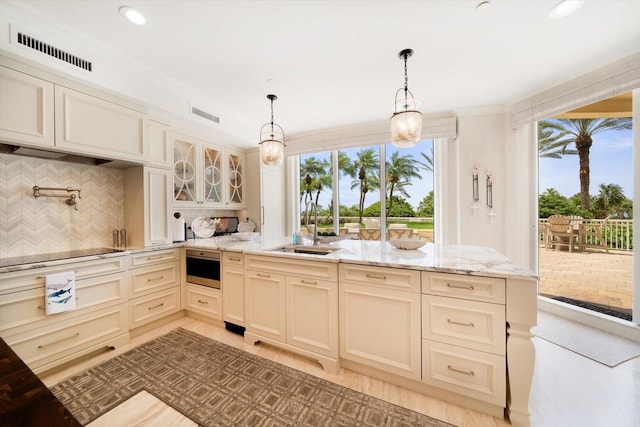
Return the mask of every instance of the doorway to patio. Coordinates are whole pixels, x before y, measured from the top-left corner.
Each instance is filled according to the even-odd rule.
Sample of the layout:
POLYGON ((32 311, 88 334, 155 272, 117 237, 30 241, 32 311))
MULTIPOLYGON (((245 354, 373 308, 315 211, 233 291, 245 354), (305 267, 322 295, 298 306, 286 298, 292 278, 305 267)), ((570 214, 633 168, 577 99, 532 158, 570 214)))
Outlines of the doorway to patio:
POLYGON ((632 92, 624 94, 549 118, 538 121, 539 189, 538 207, 540 236, 539 253, 540 296, 573 306, 632 322, 634 299, 640 297, 633 294, 633 147, 632 92))

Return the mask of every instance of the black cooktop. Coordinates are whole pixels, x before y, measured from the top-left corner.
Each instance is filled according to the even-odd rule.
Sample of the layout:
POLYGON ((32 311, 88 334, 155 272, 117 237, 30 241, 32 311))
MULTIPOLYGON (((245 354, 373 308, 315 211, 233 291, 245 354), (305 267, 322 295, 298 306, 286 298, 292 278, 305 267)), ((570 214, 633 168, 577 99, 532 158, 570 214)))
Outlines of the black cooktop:
POLYGON ((100 255, 118 252, 123 252, 110 248, 94 248, 90 249, 73 250, 62 252, 33 255, 8 258, 0 259, 0 267, 6 267, 24 264, 29 264, 66 259, 89 256, 100 255))

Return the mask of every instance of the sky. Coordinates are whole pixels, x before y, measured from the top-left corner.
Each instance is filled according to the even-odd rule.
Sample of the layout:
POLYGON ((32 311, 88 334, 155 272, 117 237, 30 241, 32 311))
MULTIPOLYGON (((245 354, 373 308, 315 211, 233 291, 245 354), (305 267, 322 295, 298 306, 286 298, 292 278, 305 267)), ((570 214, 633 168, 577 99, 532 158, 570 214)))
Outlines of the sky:
MULTIPOLYGON (((626 131, 609 131, 596 134, 593 138, 593 142, 590 152, 590 187, 589 191, 592 196, 598 194, 600 184, 617 184, 621 186, 624 194, 629 199, 633 199, 633 181, 632 130, 626 131)), ((548 188, 553 188, 566 197, 570 197, 580 192, 579 173, 579 160, 577 155, 569 155, 559 159, 539 158, 539 194, 544 193, 548 188)), ((569 148, 575 149, 575 145, 571 144, 569 148)))

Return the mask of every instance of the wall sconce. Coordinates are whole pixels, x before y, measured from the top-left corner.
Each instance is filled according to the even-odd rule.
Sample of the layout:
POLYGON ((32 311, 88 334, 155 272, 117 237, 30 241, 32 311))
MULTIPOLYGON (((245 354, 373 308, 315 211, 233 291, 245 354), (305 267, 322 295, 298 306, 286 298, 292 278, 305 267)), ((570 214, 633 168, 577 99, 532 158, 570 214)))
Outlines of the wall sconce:
POLYGON ((415 146, 420 141, 422 126, 422 114, 418 111, 421 101, 413 97, 413 95, 408 89, 407 60, 415 52, 411 49, 404 49, 398 53, 399 58, 404 60, 404 87, 399 89, 396 93, 395 99, 394 110, 390 123, 391 135, 391 141, 394 146, 401 148, 407 148, 415 146), (398 101, 398 94, 404 91, 404 98, 398 101))
POLYGON ((271 101, 271 121, 262 126, 260 132, 261 137, 259 142, 263 164, 268 165, 278 165, 282 164, 284 155, 285 137, 282 127, 274 123, 273 112, 273 101, 278 99, 273 93, 266 96, 271 101))
POLYGON ((473 199, 474 203, 477 203, 479 200, 479 184, 478 171, 477 167, 474 167, 472 175, 472 179, 473 199))
POLYGON ((487 172, 486 185, 487 205, 490 209, 493 208, 492 191, 492 176, 489 172, 488 174, 487 172))

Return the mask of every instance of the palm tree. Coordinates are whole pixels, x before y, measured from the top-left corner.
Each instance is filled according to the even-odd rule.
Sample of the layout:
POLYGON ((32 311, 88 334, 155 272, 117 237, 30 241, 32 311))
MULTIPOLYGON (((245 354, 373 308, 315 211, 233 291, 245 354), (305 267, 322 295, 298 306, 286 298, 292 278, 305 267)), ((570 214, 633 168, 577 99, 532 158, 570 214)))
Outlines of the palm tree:
POLYGON ((326 162, 313 156, 312 156, 305 159, 303 163, 300 166, 300 187, 301 195, 300 193, 301 203, 304 197, 305 203, 312 198, 312 188, 313 178, 321 175, 325 172, 324 165, 326 162))
POLYGON ((379 167, 379 156, 374 149, 366 148, 361 150, 356 154, 357 159, 345 165, 345 173, 353 178, 351 185, 352 190, 359 186, 360 195, 359 200, 359 222, 362 223, 362 219, 366 195, 369 190, 374 190, 380 188, 379 167))
POLYGON ((621 186, 616 184, 600 184, 599 188, 600 188, 599 194, 594 199, 594 207, 595 207, 602 211, 600 215, 605 216, 611 213, 620 213, 620 207, 627 199, 624 194, 621 186))
MULTIPOLYGON (((323 189, 332 187, 332 178, 330 166, 332 164, 326 160, 322 160, 313 156, 305 159, 304 163, 300 167, 300 175, 301 181, 300 185, 301 195, 301 204, 304 198, 305 207, 309 201, 313 200, 317 206, 320 194, 323 189)), ((308 213, 305 208, 304 219, 308 213)))
POLYGON ((397 151, 392 154, 390 160, 386 162, 387 184, 389 192, 388 198, 389 202, 387 208, 387 214, 388 216, 393 204, 393 195, 395 189, 397 189, 399 193, 408 198, 409 196, 404 187, 411 185, 410 178, 419 178, 418 168, 412 155, 408 154, 400 155, 397 151))
POLYGON ((540 158, 554 158, 558 159, 565 155, 573 155, 577 154, 577 151, 572 149, 567 149, 567 145, 574 141, 566 137, 567 133, 559 133, 549 128, 543 128, 543 126, 538 126, 538 150, 540 158))
POLYGON ((428 172, 433 172, 434 170, 434 166, 433 159, 434 155, 433 150, 433 146, 431 146, 430 149, 430 153, 426 154, 423 152, 420 153, 421 157, 422 157, 423 161, 416 160, 416 162, 420 167, 422 169, 428 172))
POLYGON ((590 176, 590 164, 589 157, 590 149, 593 143, 593 135, 605 131, 615 131, 630 130, 632 126, 631 118, 600 118, 596 119, 567 119, 543 120, 539 122, 539 126, 546 132, 548 130, 556 131, 561 134, 564 134, 569 138, 567 143, 574 142, 579 158, 580 199, 582 209, 589 210, 591 203, 589 192, 590 176))

